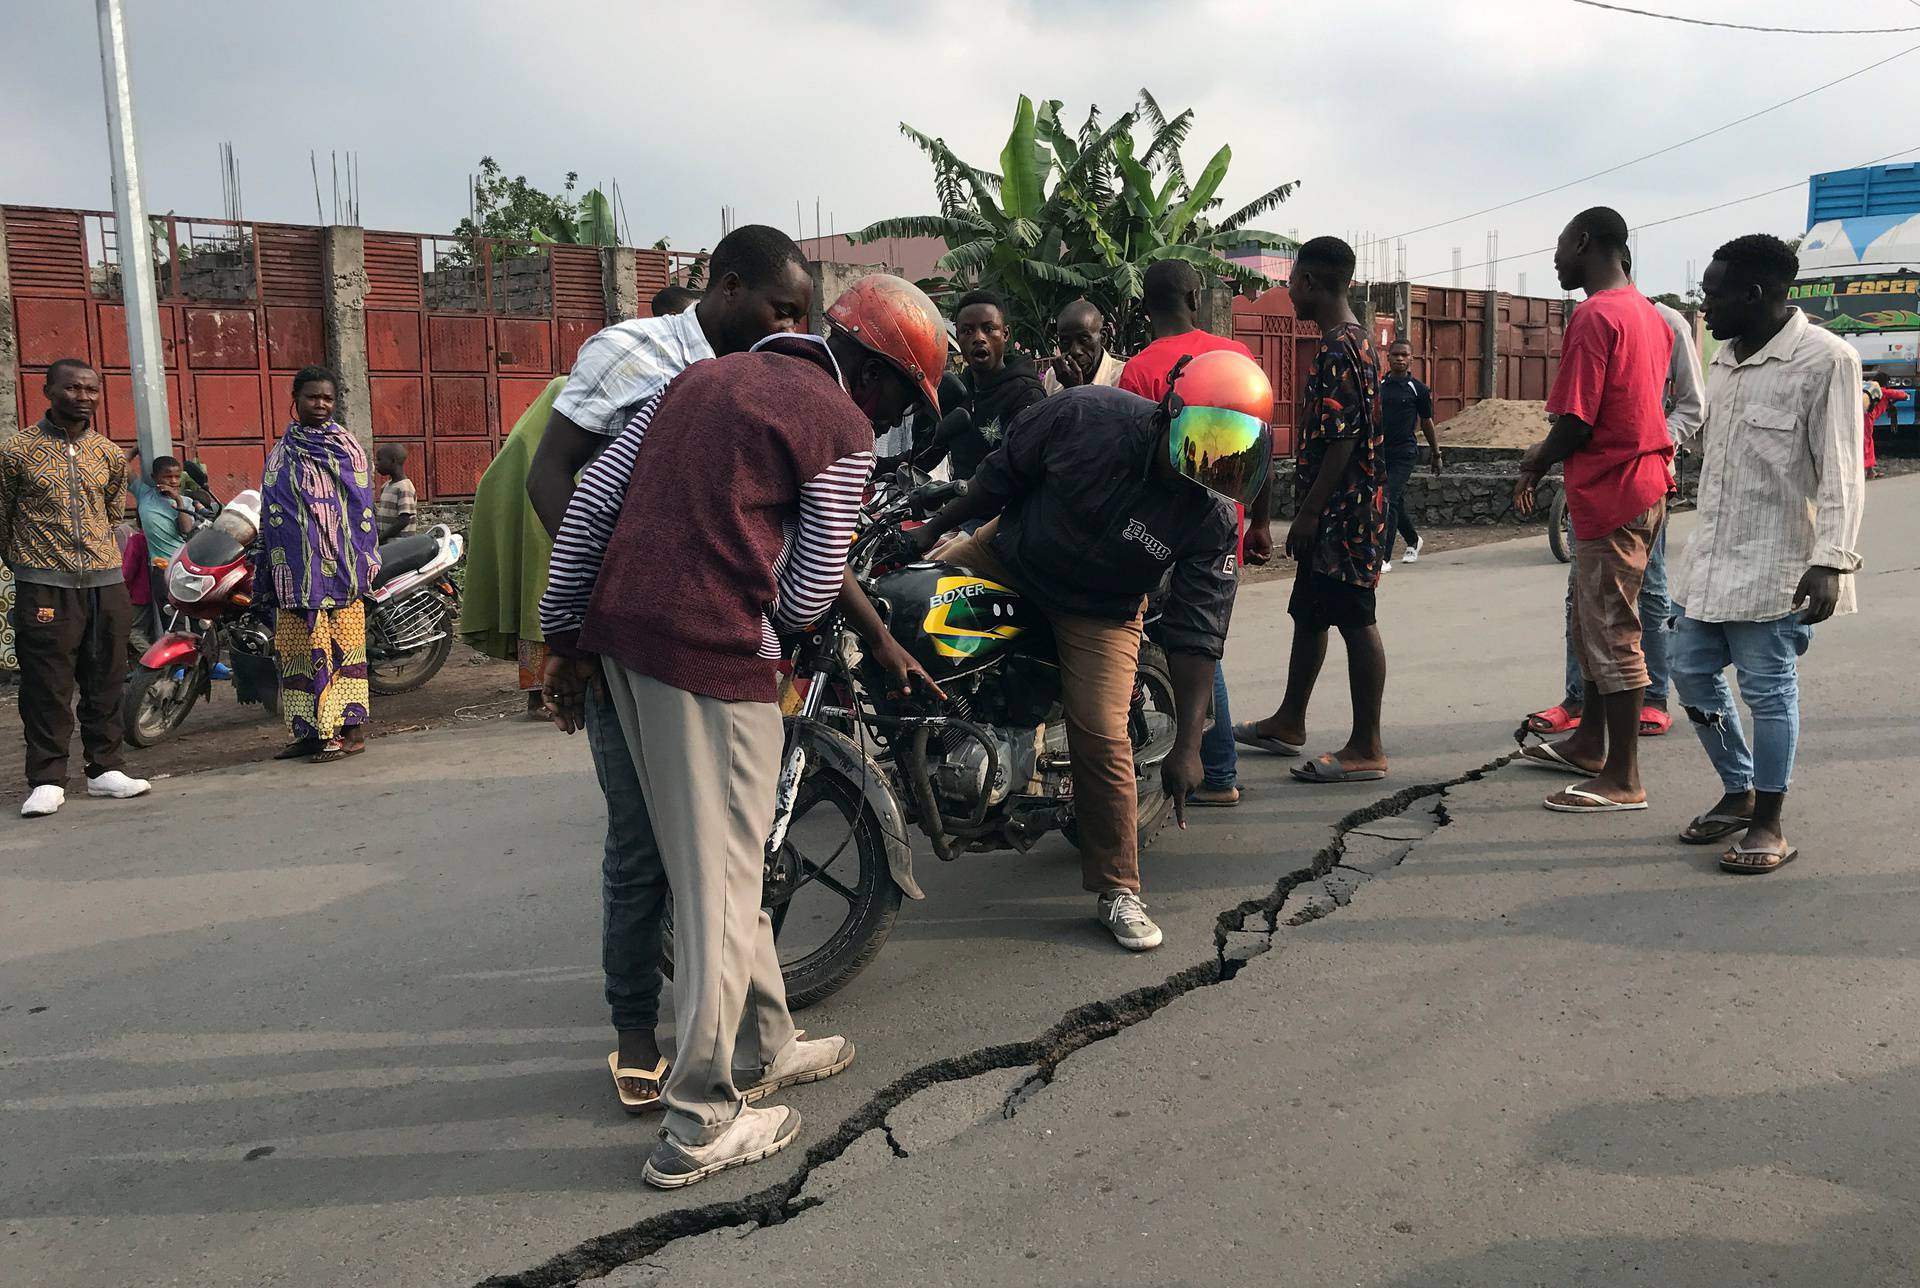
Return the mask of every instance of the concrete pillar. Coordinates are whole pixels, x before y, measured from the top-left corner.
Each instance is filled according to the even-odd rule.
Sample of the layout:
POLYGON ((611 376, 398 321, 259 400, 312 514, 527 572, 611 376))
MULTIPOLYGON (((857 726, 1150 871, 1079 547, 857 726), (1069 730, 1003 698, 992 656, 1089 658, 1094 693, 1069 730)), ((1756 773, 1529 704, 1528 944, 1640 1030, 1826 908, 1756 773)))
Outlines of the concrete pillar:
POLYGON ((1194 321, 1199 329, 1224 338, 1233 338, 1233 310, 1234 290, 1228 285, 1211 285, 1202 290, 1200 298, 1200 310, 1194 321))
POLYGON ((368 355, 365 304, 368 291, 363 230, 355 226, 331 225, 322 229, 322 262, 326 285, 323 313, 328 364, 340 378, 337 418, 349 428, 371 454, 374 434, 368 355))
POLYGON ((808 261, 807 265, 813 288, 813 296, 809 324, 811 331, 818 335, 826 335, 825 313, 852 283, 866 276, 891 271, 886 265, 841 263, 829 261, 808 261))
POLYGON ((12 304, 4 222, 0 218, 0 442, 9 437, 19 428, 18 413, 19 346, 16 322, 12 304))
POLYGON ((1498 374, 1500 330, 1499 307, 1500 293, 1496 290, 1489 290, 1484 293, 1485 321, 1482 344, 1482 367, 1479 397, 1483 399, 1497 398, 1499 387, 1498 374))
POLYGON ((640 304, 637 269, 637 253, 632 247, 602 247, 600 254, 604 312, 606 326, 638 317, 640 304))
POLYGON ((1411 345, 1411 282, 1401 281, 1390 284, 1392 292, 1391 304, 1397 338, 1406 339, 1411 345))

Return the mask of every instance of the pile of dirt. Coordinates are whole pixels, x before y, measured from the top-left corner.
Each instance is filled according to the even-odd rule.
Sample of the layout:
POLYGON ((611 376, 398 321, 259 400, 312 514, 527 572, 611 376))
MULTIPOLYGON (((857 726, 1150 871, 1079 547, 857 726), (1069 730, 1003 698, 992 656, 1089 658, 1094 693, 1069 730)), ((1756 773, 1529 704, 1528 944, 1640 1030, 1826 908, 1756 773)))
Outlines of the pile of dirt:
POLYGON ((1491 399, 1478 402, 1436 427, 1442 445, 1525 448, 1542 439, 1549 428, 1543 401, 1491 399))

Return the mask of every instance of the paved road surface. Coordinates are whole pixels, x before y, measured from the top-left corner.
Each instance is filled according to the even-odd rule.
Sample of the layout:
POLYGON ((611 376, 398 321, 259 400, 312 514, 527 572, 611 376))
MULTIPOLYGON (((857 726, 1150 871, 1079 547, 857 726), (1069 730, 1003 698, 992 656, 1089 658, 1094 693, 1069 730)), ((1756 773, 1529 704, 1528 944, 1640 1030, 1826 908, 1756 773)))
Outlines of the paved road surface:
MULTIPOLYGON (((1065 847, 919 867, 930 899, 912 906, 874 968, 804 1022, 854 1035, 862 1055, 848 1075, 795 1093, 808 1147, 671 1197, 638 1184, 654 1121, 620 1115, 607 1093, 597 967, 597 809, 582 744, 519 725, 398 737, 324 775, 272 764, 176 779, 149 804, 77 802, 55 821, 0 827, 0 1209, 8 1276, 43 1284, 569 1283, 591 1274, 617 1284, 1122 1282, 1416 1285, 1912 1282, 1920 1176, 1911 828, 1913 640, 1920 631, 1920 481, 1873 486, 1862 616, 1823 629, 1807 665, 1808 726, 1793 819, 1806 857, 1776 878, 1739 880, 1665 838, 1716 793, 1687 730, 1647 747, 1656 807, 1645 815, 1571 820, 1537 808, 1556 780, 1518 765, 1438 790, 1508 752, 1515 713, 1553 696, 1562 573, 1537 538, 1440 556, 1392 574, 1382 600, 1392 666, 1392 783, 1319 789, 1286 782, 1281 762, 1248 763, 1249 805, 1201 815, 1149 856, 1149 901, 1169 933, 1162 951, 1129 957, 1102 940, 1065 847)), ((1277 694, 1286 641, 1282 582, 1247 592, 1228 663, 1243 718, 1277 694)), ((1343 739, 1344 676, 1330 663, 1316 717, 1317 750, 1343 739)))

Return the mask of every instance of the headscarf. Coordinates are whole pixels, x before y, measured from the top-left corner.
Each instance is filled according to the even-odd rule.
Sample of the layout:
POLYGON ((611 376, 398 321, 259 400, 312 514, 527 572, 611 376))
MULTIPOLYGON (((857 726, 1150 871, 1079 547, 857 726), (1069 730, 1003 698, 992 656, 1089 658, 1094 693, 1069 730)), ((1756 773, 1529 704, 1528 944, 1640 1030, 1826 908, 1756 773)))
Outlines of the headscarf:
POLYGON ((371 471, 365 450, 345 428, 331 421, 317 428, 291 423, 266 459, 262 490, 262 535, 273 601, 282 608, 312 611, 347 607, 367 594, 380 567, 371 471))

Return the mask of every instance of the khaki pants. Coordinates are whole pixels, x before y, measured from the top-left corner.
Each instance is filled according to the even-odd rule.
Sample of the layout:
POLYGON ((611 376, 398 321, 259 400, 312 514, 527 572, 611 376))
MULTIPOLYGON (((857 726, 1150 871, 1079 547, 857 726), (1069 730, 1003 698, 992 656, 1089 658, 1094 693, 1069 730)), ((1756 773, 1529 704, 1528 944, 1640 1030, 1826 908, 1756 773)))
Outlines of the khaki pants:
POLYGON ((676 1050, 663 1092, 666 1130, 689 1145, 708 1143, 741 1112, 740 1083, 753 1084, 794 1038, 769 917, 761 906, 765 845, 773 818, 784 729, 778 707, 771 703, 731 702, 695 695, 608 662, 604 667, 613 706, 628 744, 673 898, 676 1050))
POLYGON ((1663 498, 1651 509, 1604 536, 1576 541, 1569 629, 1584 680, 1591 682, 1602 696, 1646 688, 1649 681, 1637 604, 1653 547, 1666 518, 1666 503, 1663 498))
MULTIPOLYGON (((1128 722, 1141 636, 1144 599, 1130 622, 1049 613, 1059 657, 1081 848, 1084 888, 1090 891, 1140 890, 1137 832, 1138 797, 1128 722)), ((998 525, 997 519, 942 549, 939 557, 1018 591, 1019 587, 988 547, 998 525)))

